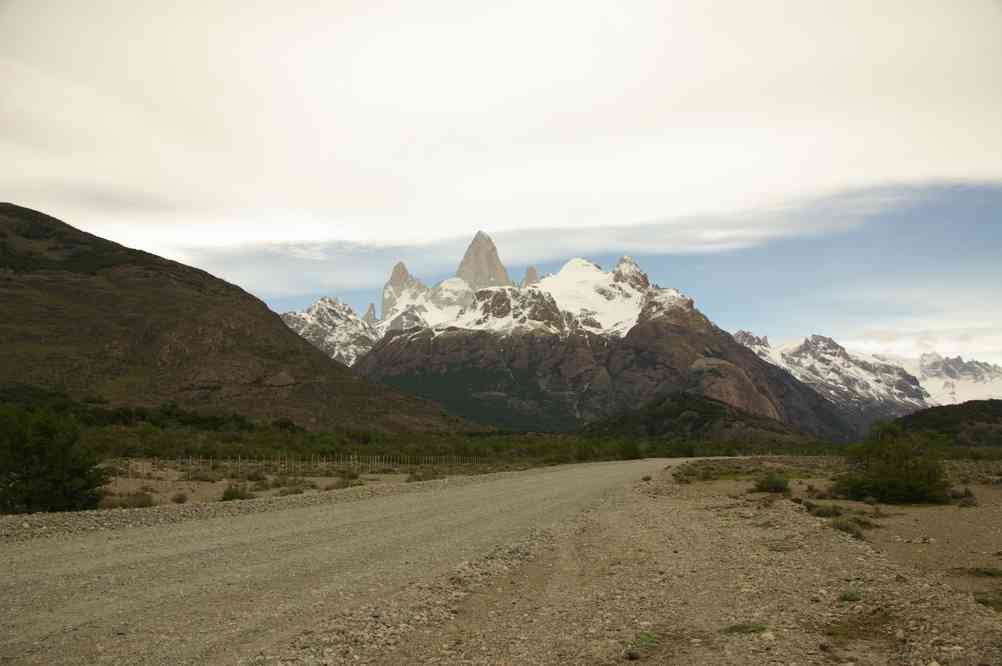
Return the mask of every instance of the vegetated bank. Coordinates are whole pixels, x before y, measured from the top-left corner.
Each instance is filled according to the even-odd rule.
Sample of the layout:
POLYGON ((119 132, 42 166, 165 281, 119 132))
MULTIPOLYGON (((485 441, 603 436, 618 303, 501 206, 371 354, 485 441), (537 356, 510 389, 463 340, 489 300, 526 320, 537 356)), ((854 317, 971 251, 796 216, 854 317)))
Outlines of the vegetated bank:
MULTIPOLYGON (((235 413, 191 411, 168 402, 158 407, 109 407, 98 397, 77 401, 57 391, 20 385, 0 386, 0 403, 28 410, 46 410, 71 416, 80 424, 82 445, 100 458, 159 457, 250 458, 332 456, 342 455, 479 456, 501 461, 521 461, 537 464, 555 464, 581 461, 665 457, 718 456, 773 454, 804 455, 842 455, 847 446, 819 441, 778 422, 743 412, 719 401, 688 394, 675 394, 640 409, 589 425, 576 433, 514 432, 496 430, 397 434, 348 428, 318 431, 308 430, 286 418, 263 422, 235 413)), ((952 458, 977 457, 1002 458, 1002 447, 958 447, 947 435, 929 438, 938 456, 952 458)))
POLYGON ((44 410, 73 417, 80 425, 82 445, 100 458, 159 457, 248 458, 334 456, 340 455, 479 456, 501 461, 521 461, 537 464, 660 457, 731 455, 770 453, 822 454, 840 451, 844 446, 822 443, 800 434, 775 421, 746 414, 717 401, 686 395, 664 401, 634 416, 625 415, 613 421, 598 423, 577 433, 513 432, 486 430, 479 432, 432 432, 399 434, 353 429, 310 431, 285 418, 262 423, 237 413, 197 412, 166 403, 157 407, 109 407, 98 397, 77 401, 60 392, 33 386, 0 386, 0 403, 31 411, 44 410), (652 426, 655 418, 672 425, 652 426), (638 430, 632 425, 643 421, 646 429, 638 430))
MULTIPOLYGON (((258 472, 270 470, 279 476, 302 474, 308 466, 296 462, 324 459, 323 472, 331 472, 330 459, 350 456, 410 459, 447 456, 478 460, 477 469, 441 468, 420 473, 464 473, 554 464, 653 457, 701 457, 782 454, 799 456, 844 455, 854 448, 815 440, 781 423, 743 412, 725 403, 692 394, 670 395, 638 410, 594 423, 576 433, 538 433, 493 431, 435 432, 399 434, 353 429, 310 431, 285 418, 261 422, 236 413, 196 412, 168 402, 158 407, 111 407, 97 396, 79 401, 57 391, 21 385, 0 386, 0 483, 13 490, 0 511, 16 512, 86 508, 96 505, 102 480, 86 471, 87 465, 115 459, 196 459, 196 468, 215 461, 225 467, 212 473, 233 472, 227 460, 292 461, 292 467, 264 465, 258 472), (67 484, 81 487, 58 501, 56 488, 67 484), (65 460, 72 460, 79 470, 66 478, 65 460), (29 458, 35 471, 27 475, 25 463, 29 458), (48 445, 40 432, 51 431, 48 445)), ((931 436, 896 425, 934 458, 985 458, 1002 460, 1002 447, 957 447, 948 436, 931 436)), ((192 465, 190 460, 184 474, 191 481, 192 465)))
POLYGON ((976 455, 976 450, 985 447, 1002 447, 1002 399, 971 401, 959 404, 935 407, 919 411, 896 420, 905 429, 911 432, 919 432, 936 439, 944 445, 970 448, 976 455))

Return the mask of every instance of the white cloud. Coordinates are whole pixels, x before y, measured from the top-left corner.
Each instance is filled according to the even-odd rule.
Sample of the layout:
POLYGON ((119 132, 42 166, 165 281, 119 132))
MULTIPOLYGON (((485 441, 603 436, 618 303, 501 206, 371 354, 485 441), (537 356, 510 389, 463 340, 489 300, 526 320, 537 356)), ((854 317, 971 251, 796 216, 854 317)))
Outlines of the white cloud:
POLYGON ((425 242, 466 235, 470 230, 572 229, 637 225, 638 221, 726 215, 854 187, 938 179, 1002 179, 1002 89, 995 80, 1002 63, 1002 15, 996 3, 916 1, 856 2, 745 3, 637 1, 627 7, 597 0, 520 1, 493 7, 455 1, 308 4, 221 0, 167 5, 149 0, 108 0, 98 5, 41 0, 8 0, 0 5, 0 71, 6 84, 0 99, 0 187, 7 198, 50 211, 90 230, 162 253, 189 242, 206 248, 258 242, 348 241, 381 244, 425 242), (105 193, 131 201, 156 200, 170 210, 124 209, 105 193))
MULTIPOLYGON (((510 266, 608 254, 696 254, 738 250, 786 237, 827 234, 851 229, 864 224, 867 216, 899 204, 913 202, 922 192, 877 190, 845 193, 835 197, 807 200, 779 208, 726 215, 674 219, 642 224, 569 230, 560 228, 526 229, 493 234, 503 261, 510 266)), ((194 236, 189 242, 170 246, 167 257, 201 266, 266 297, 382 287, 394 262, 403 260, 414 274, 424 279, 453 272, 476 228, 468 228, 462 236, 418 243, 282 242, 253 241, 234 244, 210 245, 194 236)), ((295 226, 285 230, 289 236, 296 237, 295 226)))
POLYGON ((968 281, 961 289, 947 284, 944 279, 929 279, 924 284, 908 289, 887 289, 874 285, 852 296, 856 304, 868 303, 876 310, 899 314, 875 316, 861 326, 859 322, 840 326, 840 342, 848 348, 870 353, 882 353, 914 358, 931 351, 950 356, 958 355, 983 361, 1002 364, 1002 312, 994 304, 998 298, 993 289, 982 281, 968 281))
MULTIPOLYGON (((867 213, 896 205, 908 190, 873 187, 929 181, 1002 181, 1002 39, 1002 8, 989 0, 950 3, 933 0, 746 2, 639 0, 627 4, 593 0, 518 0, 493 7, 456 0, 276 4, 262 0, 205 0, 201 2, 7 0, 0 2, 0 192, 3 198, 44 210, 88 231, 209 269, 262 295, 370 288, 381 283, 393 261, 403 257, 419 276, 448 273, 476 228, 494 233, 509 264, 601 253, 720 252, 796 235, 828 233, 857 225, 867 213)), ((842 331, 849 339, 917 349, 929 338, 952 354, 967 348, 1001 349, 982 308, 950 307, 915 323, 898 320, 842 331), (880 331, 911 330, 894 342, 880 331)))

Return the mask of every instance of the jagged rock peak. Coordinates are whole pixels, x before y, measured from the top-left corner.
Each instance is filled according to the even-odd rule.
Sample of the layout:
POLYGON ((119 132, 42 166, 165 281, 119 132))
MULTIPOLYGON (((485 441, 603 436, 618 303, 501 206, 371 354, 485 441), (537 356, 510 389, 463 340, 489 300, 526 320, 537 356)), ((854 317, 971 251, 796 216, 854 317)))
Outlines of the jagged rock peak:
POLYGON ((949 357, 932 352, 922 354, 919 361, 919 369, 924 376, 933 377, 942 377, 952 379, 965 379, 980 382, 992 381, 1002 378, 1002 368, 996 365, 975 360, 966 360, 961 356, 949 357))
POLYGON ((364 314, 362 320, 371 325, 375 324, 377 320, 374 303, 370 302, 364 314))
POLYGON ((846 349, 836 342, 833 338, 817 334, 813 334, 807 338, 795 349, 790 353, 799 355, 807 353, 822 354, 826 354, 848 358, 848 353, 846 349))
POLYGON ((409 292, 417 293, 427 291, 427 287, 410 274, 403 262, 397 262, 392 269, 390 277, 383 290, 382 299, 382 319, 387 319, 399 300, 409 292))
POLYGON ((758 347, 771 348, 769 340, 767 336, 757 336, 750 332, 745 330, 739 330, 733 336, 736 341, 745 346, 751 348, 758 347))
POLYGON ((331 296, 325 296, 320 298, 307 308, 306 312, 314 315, 318 315, 333 312, 343 315, 349 315, 354 316, 354 312, 350 305, 341 302, 337 297, 331 296))
POLYGON ((468 247, 455 275, 463 279, 475 290, 491 287, 514 285, 499 257, 496 247, 491 237, 479 230, 468 247))
POLYGON ((414 280, 413 276, 409 272, 404 262, 400 261, 394 265, 388 283, 388 284, 396 286, 402 286, 414 280))
POLYGON ((540 280, 537 270, 534 266, 529 266, 526 270, 525 274, 521 283, 520 282, 520 287, 524 288, 531 285, 538 283, 540 280))
POLYGON ((627 255, 625 255, 619 259, 613 271, 614 279, 617 282, 624 282, 630 284, 638 289, 646 289, 650 287, 650 282, 648 277, 633 258, 627 255))

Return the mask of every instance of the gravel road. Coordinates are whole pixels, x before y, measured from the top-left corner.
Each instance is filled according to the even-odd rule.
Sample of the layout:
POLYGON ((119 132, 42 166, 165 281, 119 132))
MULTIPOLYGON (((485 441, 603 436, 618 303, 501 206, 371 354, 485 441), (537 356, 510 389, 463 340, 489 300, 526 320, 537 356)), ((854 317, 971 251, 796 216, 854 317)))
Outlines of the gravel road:
POLYGON ((575 465, 482 477, 474 483, 429 482, 427 491, 371 498, 356 502, 284 507, 280 503, 268 512, 82 534, 72 533, 25 541, 0 542, 0 663, 34 664, 128 663, 135 664, 232 663, 248 660, 321 627, 328 618, 358 608, 367 609, 448 576, 458 565, 520 540, 533 531, 555 527, 604 497, 664 467, 665 460, 575 465))

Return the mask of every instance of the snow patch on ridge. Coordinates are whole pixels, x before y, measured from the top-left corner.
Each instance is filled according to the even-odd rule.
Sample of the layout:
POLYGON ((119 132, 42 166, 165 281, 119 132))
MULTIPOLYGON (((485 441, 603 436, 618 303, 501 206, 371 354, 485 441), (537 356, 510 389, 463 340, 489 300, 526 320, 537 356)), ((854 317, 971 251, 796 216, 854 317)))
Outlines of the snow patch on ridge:
POLYGON ((561 309, 574 315, 586 329, 601 333, 622 336, 635 325, 644 303, 647 292, 628 282, 618 282, 614 273, 606 273, 596 264, 581 258, 574 258, 567 262, 557 274, 544 277, 537 286, 551 295, 561 309))

